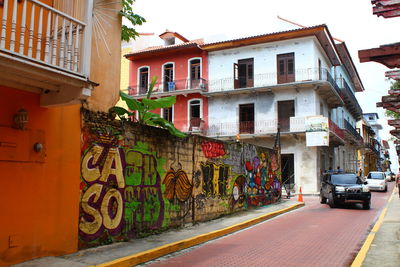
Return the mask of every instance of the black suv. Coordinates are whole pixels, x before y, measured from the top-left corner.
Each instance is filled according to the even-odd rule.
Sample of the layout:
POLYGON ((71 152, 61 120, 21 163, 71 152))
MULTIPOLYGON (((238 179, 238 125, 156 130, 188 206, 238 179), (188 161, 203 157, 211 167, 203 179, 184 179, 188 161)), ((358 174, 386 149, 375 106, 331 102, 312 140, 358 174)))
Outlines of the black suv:
POLYGON ((349 173, 324 173, 321 183, 320 196, 320 203, 323 204, 327 203, 332 208, 338 205, 346 203, 362 203, 364 209, 370 209, 371 197, 368 186, 366 186, 367 183, 362 181, 360 177, 355 174, 349 173))

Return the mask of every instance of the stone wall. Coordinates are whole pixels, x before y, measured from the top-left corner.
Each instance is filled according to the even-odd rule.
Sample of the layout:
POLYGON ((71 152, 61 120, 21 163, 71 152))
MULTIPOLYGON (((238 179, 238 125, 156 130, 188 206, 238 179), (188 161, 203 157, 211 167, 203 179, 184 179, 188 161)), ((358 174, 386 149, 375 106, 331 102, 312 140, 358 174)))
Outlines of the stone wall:
POLYGON ((83 111, 81 174, 81 192, 79 234, 79 248, 85 248, 135 238, 191 223, 206 221, 233 212, 276 202, 281 195, 279 156, 274 150, 236 142, 224 142, 199 136, 189 135, 183 139, 172 136, 166 131, 162 129, 113 120, 108 114, 83 111))

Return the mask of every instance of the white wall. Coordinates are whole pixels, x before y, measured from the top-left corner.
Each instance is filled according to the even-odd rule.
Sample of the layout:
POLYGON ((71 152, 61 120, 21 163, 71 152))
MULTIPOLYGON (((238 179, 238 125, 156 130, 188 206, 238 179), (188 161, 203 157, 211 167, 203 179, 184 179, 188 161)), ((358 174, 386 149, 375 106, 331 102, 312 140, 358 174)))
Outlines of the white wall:
POLYGON ((277 62, 277 54, 295 53, 295 59, 296 81, 310 80, 310 78, 315 80, 318 74, 318 58, 321 59, 321 67, 330 69, 331 65, 315 37, 304 37, 296 39, 272 42, 268 43, 248 46, 211 52, 208 54, 209 60, 209 91, 228 90, 233 90, 233 64, 238 62, 241 59, 254 58, 254 87, 260 86, 257 82, 265 82, 266 79, 271 85, 276 84, 277 62))

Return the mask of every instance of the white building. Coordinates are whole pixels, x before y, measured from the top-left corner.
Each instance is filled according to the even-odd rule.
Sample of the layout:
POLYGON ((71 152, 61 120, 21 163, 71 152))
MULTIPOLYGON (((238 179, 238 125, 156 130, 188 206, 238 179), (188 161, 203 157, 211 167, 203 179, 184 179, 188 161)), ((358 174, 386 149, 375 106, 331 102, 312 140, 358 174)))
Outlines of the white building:
POLYGON ((319 193, 320 174, 330 167, 334 168, 339 165, 349 170, 357 171, 357 149, 363 142, 356 129, 356 123, 362 116, 362 112, 353 93, 364 89, 344 43, 336 45, 326 25, 311 27, 208 44, 200 47, 208 52, 208 67, 209 89, 207 93, 208 99, 209 128, 208 135, 222 139, 235 139, 239 133, 241 141, 272 147, 279 126, 281 134, 282 156, 282 180, 288 180, 296 185, 294 189, 302 187, 303 193, 319 193), (306 132, 307 124, 312 119, 322 122, 318 126, 326 126, 327 131, 313 132, 306 132))

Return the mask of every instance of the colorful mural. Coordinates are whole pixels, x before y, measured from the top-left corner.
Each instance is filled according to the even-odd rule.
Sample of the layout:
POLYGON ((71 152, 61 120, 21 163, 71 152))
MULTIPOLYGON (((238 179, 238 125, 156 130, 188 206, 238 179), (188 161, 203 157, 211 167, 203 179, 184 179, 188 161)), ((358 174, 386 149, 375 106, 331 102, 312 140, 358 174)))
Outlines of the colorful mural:
POLYGON ((95 116, 85 117, 82 140, 81 177, 81 194, 79 232, 80 248, 96 246, 118 241, 122 241, 154 233, 169 228, 211 219, 243 209, 269 204, 279 200, 281 192, 279 156, 274 150, 236 142, 228 143, 192 135, 178 142, 162 130, 138 125, 133 126, 113 121, 95 120, 95 116))

